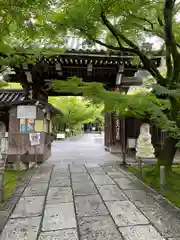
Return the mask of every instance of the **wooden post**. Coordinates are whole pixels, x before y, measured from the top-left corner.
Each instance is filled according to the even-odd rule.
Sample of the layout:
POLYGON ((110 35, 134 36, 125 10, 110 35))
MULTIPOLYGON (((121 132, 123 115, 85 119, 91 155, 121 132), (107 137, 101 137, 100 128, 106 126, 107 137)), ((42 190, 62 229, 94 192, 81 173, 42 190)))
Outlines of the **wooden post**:
POLYGON ((139 179, 142 180, 143 180, 143 176, 142 165, 142 158, 138 158, 138 165, 139 175, 139 179))
POLYGON ((37 147, 38 146, 34 145, 34 153, 35 161, 36 165, 34 166, 38 167, 38 162, 37 151, 37 147))
POLYGON ((165 166, 160 166, 160 194, 163 195, 164 195, 166 181, 165 172, 165 166))
POLYGON ((5 139, 6 128, 4 123, 2 122, 0 122, 0 201, 4 201, 4 175, 5 163, 3 157, 3 153, 5 146, 4 147, 3 149, 3 144, 2 140, 3 138, 5 139))
POLYGON ((126 167, 126 121, 125 117, 123 117, 122 122, 122 131, 123 131, 122 135, 123 137, 122 150, 123 158, 122 156, 123 160, 123 166, 126 167))
POLYGON ((1 139, 2 139, 0 135, 0 200, 1 202, 4 201, 4 162, 2 154, 2 143, 1 139))

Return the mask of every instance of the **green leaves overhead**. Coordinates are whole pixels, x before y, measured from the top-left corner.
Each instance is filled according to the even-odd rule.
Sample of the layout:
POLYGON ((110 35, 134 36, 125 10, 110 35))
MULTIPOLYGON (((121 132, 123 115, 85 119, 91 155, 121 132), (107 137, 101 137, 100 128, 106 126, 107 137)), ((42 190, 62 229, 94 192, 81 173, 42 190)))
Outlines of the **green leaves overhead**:
MULTIPOLYGON (((54 1, 46 0, 18 0, 14 1, 10 0, 4 1, 0 0, 0 20, 1 18, 0 25, 0 65, 8 66, 13 65, 18 66, 22 63, 35 63, 35 58, 41 54, 39 53, 45 54, 49 52, 46 49, 51 47, 51 50, 58 49, 57 53, 61 49, 62 37, 57 32, 49 18, 52 14, 52 7, 55 3, 54 1)), ((53 54, 52 50, 49 55, 53 54)))
POLYGON ((110 36, 106 40, 111 39, 111 44, 114 38, 114 44, 117 45, 117 41, 104 25, 101 18, 101 12, 103 11, 116 29, 120 32, 125 36, 139 44, 143 41, 145 36, 158 36, 163 37, 163 23, 164 25, 163 15, 164 1, 138 0, 128 0, 130 1, 122 0, 90 0, 79 0, 75 1, 69 0, 64 0, 59 3, 54 13, 52 13, 52 21, 55 25, 61 29, 63 27, 70 30, 70 31, 83 36, 101 37, 110 36))
MULTIPOLYGON (((146 92, 140 92, 136 94, 132 95, 128 95, 117 92, 110 92, 105 90, 102 84, 96 83, 83 83, 80 79, 76 78, 74 79, 72 78, 67 81, 63 81, 55 80, 53 85, 56 87, 56 91, 61 92, 68 92, 81 93, 85 97, 92 100, 92 102, 104 104, 104 112, 114 112, 112 111, 118 112, 121 117, 124 116, 131 117, 133 116, 142 119, 148 119, 154 123, 163 131, 168 132, 171 137, 178 139, 180 139, 180 131, 178 126, 175 121, 169 119, 169 114, 171 110, 171 103, 169 100, 156 97, 154 94, 146 92)), ((159 95, 162 90, 167 94, 164 88, 159 90, 159 95)))
MULTIPOLYGON (((143 64, 145 68, 159 84, 164 85, 169 84, 169 76, 173 76, 173 64, 178 61, 171 61, 173 49, 180 46, 178 40, 180 39, 179 28, 180 30, 179 23, 177 16, 179 15, 179 2, 175 2, 170 0, 171 4, 166 4, 167 0, 162 1, 142 0, 100 0, 79 0, 75 1, 69 0, 62 0, 52 14, 50 18, 57 31, 61 32, 63 29, 67 31, 67 34, 79 36, 91 41, 92 42, 100 44, 112 50, 120 51, 129 51, 133 55, 138 57, 133 61, 139 64, 139 60, 143 64), (154 54, 159 55, 167 55, 166 64, 167 70, 167 78, 163 76, 157 68, 151 63, 149 58, 154 54), (159 49, 156 53, 151 47, 151 37, 156 37, 154 41, 158 41, 159 45, 163 44, 163 49, 159 49), (168 38, 168 29, 172 29, 171 33, 172 37, 168 38), (174 38, 173 42, 170 40, 174 38)), ((175 49, 176 54, 173 54, 177 59, 179 55, 175 49)))
POLYGON ((103 102, 105 107, 104 111, 107 112, 118 111, 120 115, 129 116, 134 116, 140 118, 148 118, 154 121, 159 125, 164 128, 168 123, 168 118, 163 112, 164 109, 168 109, 170 105, 169 105, 167 101, 156 98, 152 93, 147 93, 141 92, 137 94, 133 95, 125 95, 118 92, 110 92, 105 90, 102 84, 96 83, 83 83, 80 79, 76 78, 75 79, 71 78, 68 82, 56 80, 55 79, 54 84, 56 91, 63 92, 69 92, 80 93, 96 102, 103 102))

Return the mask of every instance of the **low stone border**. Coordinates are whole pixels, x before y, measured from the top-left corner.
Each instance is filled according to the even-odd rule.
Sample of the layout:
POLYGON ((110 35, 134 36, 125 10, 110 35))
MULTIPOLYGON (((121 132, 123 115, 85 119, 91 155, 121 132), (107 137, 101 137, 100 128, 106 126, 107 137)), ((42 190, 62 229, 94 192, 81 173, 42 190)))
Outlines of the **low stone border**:
POLYGON ((133 178, 137 180, 142 184, 143 184, 146 189, 154 194, 156 196, 153 196, 154 199, 161 202, 161 203, 166 205, 166 204, 170 206, 168 207, 172 207, 171 208, 179 213, 180 213, 180 208, 175 205, 168 200, 168 199, 164 197, 158 192, 145 183, 136 176, 130 172, 126 169, 121 167, 122 170, 127 173, 133 178))
POLYGON ((0 233, 1 233, 5 226, 11 214, 19 200, 24 191, 26 187, 29 183, 32 177, 36 170, 36 168, 32 167, 34 168, 29 169, 25 174, 22 180, 18 183, 11 196, 5 201, 0 209, 0 233))

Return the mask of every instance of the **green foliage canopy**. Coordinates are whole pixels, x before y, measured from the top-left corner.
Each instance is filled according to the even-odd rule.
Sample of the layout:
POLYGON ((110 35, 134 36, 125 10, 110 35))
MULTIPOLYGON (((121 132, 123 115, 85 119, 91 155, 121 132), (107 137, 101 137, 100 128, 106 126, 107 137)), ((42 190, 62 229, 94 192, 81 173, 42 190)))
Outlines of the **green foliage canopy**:
POLYGON ((56 1, 52 0, 8 0, 4 1, 0 0, 0 7, 1 5, 0 14, 0 60, 1 72, 8 66, 19 66, 20 64, 35 63, 36 57, 41 54, 48 55, 52 55, 63 50, 60 46, 62 42, 62 37, 55 30, 53 24, 49 20, 49 18, 52 14, 54 5, 56 1), (47 46, 51 46, 49 50, 47 46))
POLYGON ((90 122, 94 122, 97 118, 102 120, 103 121, 102 111, 103 109, 103 105, 95 105, 93 104, 89 101, 82 98, 72 97, 49 97, 49 103, 50 103, 62 111, 64 115, 62 116, 56 116, 53 120, 53 122, 54 128, 58 130, 59 128, 64 129, 65 127, 71 129, 81 129, 83 123, 84 124, 90 122))
POLYGON ((77 94, 78 93, 83 93, 83 95, 91 99, 96 103, 103 103, 105 107, 104 112, 110 112, 117 111, 120 116, 132 116, 143 119, 148 119, 153 122, 164 131, 169 131, 172 137, 180 137, 178 134, 179 130, 174 121, 169 120, 164 111, 169 111, 170 107, 170 101, 159 98, 150 92, 140 92, 134 95, 121 94, 118 92, 112 92, 105 90, 103 84, 97 83, 86 83, 77 78, 70 78, 68 82, 56 80, 53 84, 56 91, 62 92, 66 92, 72 91, 77 94))

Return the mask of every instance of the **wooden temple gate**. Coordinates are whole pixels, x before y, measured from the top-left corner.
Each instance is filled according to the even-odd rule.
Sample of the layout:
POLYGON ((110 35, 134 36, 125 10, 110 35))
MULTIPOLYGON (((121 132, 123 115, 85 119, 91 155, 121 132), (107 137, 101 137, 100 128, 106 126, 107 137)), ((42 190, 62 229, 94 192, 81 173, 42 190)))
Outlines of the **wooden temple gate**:
MULTIPOLYGON (((126 92, 129 86, 141 84, 141 79, 135 77, 135 73, 140 69, 143 69, 142 65, 134 65, 133 61, 134 57, 130 52, 111 52, 107 53, 104 48, 100 49, 98 48, 92 51, 88 49, 84 50, 84 48, 72 49, 68 43, 69 48, 68 51, 50 57, 40 56, 34 65, 33 64, 23 65, 19 67, 14 67, 15 74, 8 75, 8 80, 11 82, 20 82, 22 85, 26 94, 24 99, 30 99, 34 101, 39 101, 47 103, 48 99, 48 96, 72 96, 72 93, 58 93, 52 86, 52 80, 55 79, 66 80, 70 77, 75 76, 81 78, 85 82, 100 82, 104 84, 105 88, 111 91, 118 87, 120 89, 126 92)), ((108 148, 117 144, 121 145, 124 149, 127 142, 128 135, 133 135, 128 132, 134 131, 134 127, 129 125, 128 120, 124 119, 120 119, 113 113, 107 113, 105 116, 105 135, 104 144, 108 148)), ((158 67, 161 61, 160 57, 155 57, 151 59, 153 64, 158 67)), ((72 39, 70 43, 74 46, 72 39)), ((80 44, 75 44, 78 46, 83 46, 80 44)))

